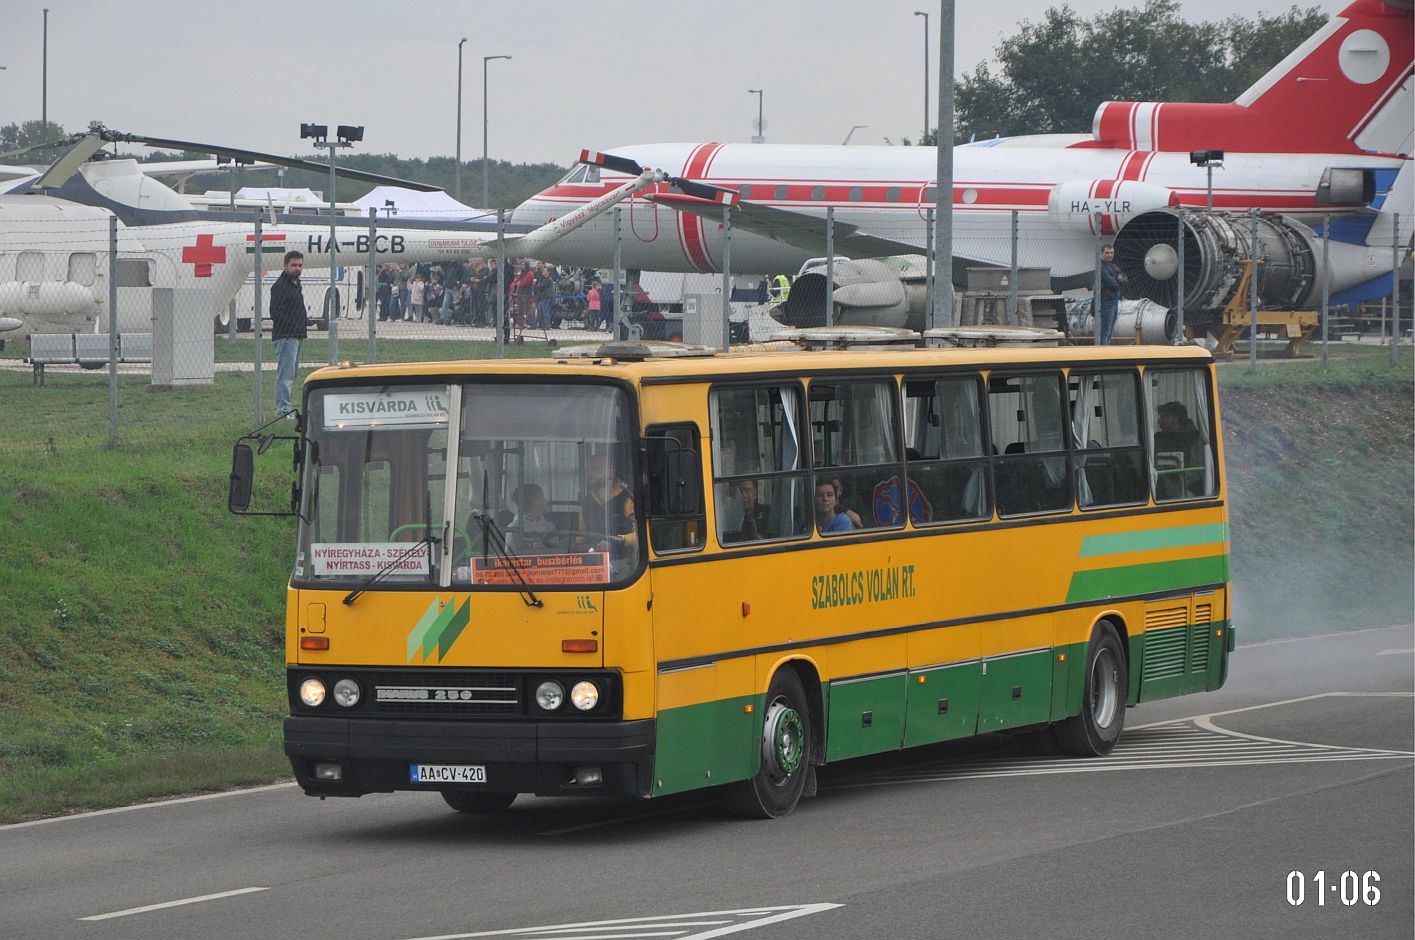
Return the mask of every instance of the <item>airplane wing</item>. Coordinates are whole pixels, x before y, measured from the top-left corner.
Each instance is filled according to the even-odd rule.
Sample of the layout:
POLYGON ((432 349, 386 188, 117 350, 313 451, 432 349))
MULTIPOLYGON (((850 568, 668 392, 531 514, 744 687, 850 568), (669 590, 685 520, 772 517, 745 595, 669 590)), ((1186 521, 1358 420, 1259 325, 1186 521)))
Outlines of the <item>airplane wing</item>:
POLYGON ((644 168, 634 178, 619 187, 528 233, 505 239, 508 245, 514 244, 518 253, 535 257, 537 252, 627 198, 666 180, 666 175, 661 171, 644 168))
MULTIPOLYGON (((732 223, 754 233, 821 255, 826 254, 826 224, 824 218, 742 200, 732 207, 732 223)), ((922 253, 924 245, 874 235, 863 231, 857 225, 836 221, 834 225, 833 242, 836 253, 853 258, 867 258, 922 253)), ((679 211, 692 213, 711 221, 721 221, 723 208, 720 204, 699 198, 672 193, 648 194, 647 199, 679 211)))

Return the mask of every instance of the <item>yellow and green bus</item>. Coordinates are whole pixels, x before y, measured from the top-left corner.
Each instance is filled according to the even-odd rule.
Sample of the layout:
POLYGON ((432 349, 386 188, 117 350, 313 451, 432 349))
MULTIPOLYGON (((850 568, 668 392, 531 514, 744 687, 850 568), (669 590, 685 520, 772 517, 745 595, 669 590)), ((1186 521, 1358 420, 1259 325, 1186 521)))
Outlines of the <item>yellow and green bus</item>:
MULTIPOLYGON (((1233 646, 1222 446, 1212 358, 1199 347, 760 349, 723 354, 675 345, 613 343, 580 357, 328 367, 307 379, 296 442, 298 543, 288 591, 286 749, 300 787, 313 796, 436 790, 459 812, 497 812, 522 793, 656 796, 717 787, 731 809, 757 818, 789 814, 825 763, 1011 729, 1048 729, 1066 753, 1105 755, 1120 737, 1128 706, 1222 686, 1233 646)), ((272 443, 258 432, 237 443, 231 508, 248 511, 254 451, 272 443)))

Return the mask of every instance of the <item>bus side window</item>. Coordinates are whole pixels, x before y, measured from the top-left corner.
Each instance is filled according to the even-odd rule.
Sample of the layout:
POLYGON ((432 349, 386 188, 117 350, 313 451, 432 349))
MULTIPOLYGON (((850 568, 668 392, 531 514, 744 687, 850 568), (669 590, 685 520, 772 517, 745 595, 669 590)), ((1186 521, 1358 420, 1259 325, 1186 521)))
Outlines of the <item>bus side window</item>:
POLYGON ((841 382, 813 380, 809 395, 816 486, 829 482, 836 492, 837 509, 831 518, 818 517, 817 526, 823 531, 901 527, 908 512, 908 488, 904 478, 898 436, 898 407, 900 398, 893 378, 841 382), (842 513, 851 521, 848 527, 837 519, 842 513))
POLYGON ((1008 376, 993 374, 989 381, 989 409, 993 446, 1000 452, 992 457, 998 512, 1002 516, 1069 510, 1072 505, 1072 488, 1069 483, 1067 438, 1070 432, 1064 414, 1062 377, 1059 372, 1008 376))
POLYGON ((909 513, 913 525, 974 520, 991 516, 992 507, 988 489, 987 461, 983 446, 979 383, 977 376, 939 379, 910 379, 905 386, 907 476, 909 483, 909 513))
POLYGON ((1210 401, 1208 373, 1203 369, 1161 369, 1146 369, 1145 381, 1150 437, 1151 476, 1155 500, 1161 502, 1214 496, 1217 492, 1217 471, 1212 437, 1213 419, 1210 401))
POLYGON ((713 462, 713 499, 718 541, 725 546, 770 540, 798 538, 808 534, 810 496, 800 386, 791 384, 751 387, 713 388, 710 397, 713 462))
POLYGON ((1073 439, 1076 450, 1075 486, 1078 504, 1084 508, 1145 503, 1150 492, 1145 472, 1145 453, 1140 434, 1137 375, 1134 371, 1100 373, 1072 373, 1070 384, 1073 439))

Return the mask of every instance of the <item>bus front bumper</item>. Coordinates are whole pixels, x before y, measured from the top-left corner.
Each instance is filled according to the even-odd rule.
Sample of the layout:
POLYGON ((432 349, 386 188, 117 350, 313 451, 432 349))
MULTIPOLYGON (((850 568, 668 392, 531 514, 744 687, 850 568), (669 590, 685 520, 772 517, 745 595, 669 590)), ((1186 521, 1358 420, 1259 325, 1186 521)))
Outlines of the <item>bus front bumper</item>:
POLYGON ((612 722, 472 722, 348 719, 288 715, 284 721, 284 746, 299 784, 309 796, 354 796, 377 792, 456 789, 560 795, 579 794, 646 796, 650 792, 653 763, 654 723, 652 719, 612 722), (415 764, 485 767, 485 784, 444 784, 412 782, 410 769, 415 764), (331 766, 337 767, 337 779, 332 778, 331 766))

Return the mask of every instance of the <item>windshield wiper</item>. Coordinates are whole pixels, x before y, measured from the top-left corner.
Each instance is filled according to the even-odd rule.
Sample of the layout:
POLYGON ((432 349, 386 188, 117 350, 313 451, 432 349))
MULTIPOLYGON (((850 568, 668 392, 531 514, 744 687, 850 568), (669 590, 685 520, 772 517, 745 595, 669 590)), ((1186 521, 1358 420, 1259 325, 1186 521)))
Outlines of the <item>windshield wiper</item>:
POLYGON ((357 588, 350 591, 343 599, 344 605, 350 605, 363 593, 379 581, 401 561, 409 556, 417 549, 425 545, 428 549, 429 566, 431 566, 432 547, 439 542, 438 538, 429 533, 425 538, 411 544, 408 549, 388 561, 376 572, 357 588))
POLYGON ((484 546, 490 547, 497 557, 510 571, 518 586, 518 593, 527 606, 538 608, 543 607, 543 602, 536 595, 508 550, 503 536, 497 524, 486 511, 474 511, 473 517, 481 527, 484 546))

